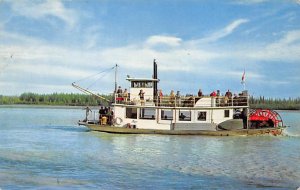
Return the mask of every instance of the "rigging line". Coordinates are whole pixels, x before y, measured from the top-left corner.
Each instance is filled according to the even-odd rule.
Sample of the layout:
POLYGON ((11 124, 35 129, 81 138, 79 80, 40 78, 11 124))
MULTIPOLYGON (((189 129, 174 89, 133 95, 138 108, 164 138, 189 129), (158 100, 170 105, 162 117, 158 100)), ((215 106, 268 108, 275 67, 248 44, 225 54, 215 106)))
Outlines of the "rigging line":
POLYGON ((82 81, 86 79, 100 74, 114 69, 115 67, 114 65, 114 67, 107 69, 95 74, 85 77, 77 81, 74 82, 76 83, 82 81))
POLYGON ((102 78, 108 74, 109 73, 104 73, 103 75, 90 84, 86 89, 88 89, 94 85, 100 78, 102 78))

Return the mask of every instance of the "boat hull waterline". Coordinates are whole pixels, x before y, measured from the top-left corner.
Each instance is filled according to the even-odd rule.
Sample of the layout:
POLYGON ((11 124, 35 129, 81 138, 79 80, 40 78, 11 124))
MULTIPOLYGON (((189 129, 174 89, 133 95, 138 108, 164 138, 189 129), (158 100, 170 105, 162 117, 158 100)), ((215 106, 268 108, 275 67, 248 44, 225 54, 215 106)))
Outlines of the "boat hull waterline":
POLYGON ((211 131, 207 130, 170 130, 148 129, 137 129, 121 127, 116 127, 107 125, 87 124, 80 123, 80 125, 83 125, 93 131, 121 134, 150 134, 171 135, 193 135, 214 136, 247 136, 268 135, 272 135, 276 136, 278 135, 282 135, 284 128, 281 127, 277 128, 270 128, 254 129, 250 129, 226 130, 211 131))

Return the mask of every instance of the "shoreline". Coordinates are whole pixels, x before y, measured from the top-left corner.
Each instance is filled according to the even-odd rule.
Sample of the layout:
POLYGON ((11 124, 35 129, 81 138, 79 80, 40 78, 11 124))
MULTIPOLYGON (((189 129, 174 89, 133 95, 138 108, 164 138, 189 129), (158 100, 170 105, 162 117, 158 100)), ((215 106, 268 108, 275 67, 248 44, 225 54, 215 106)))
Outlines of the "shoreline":
MULTIPOLYGON (((43 108, 48 109, 46 108, 53 109, 81 109, 87 106, 76 106, 60 105, 43 105, 27 104, 8 104, 6 105, 0 105, 0 108, 43 108)), ((98 108, 98 106, 89 106, 87 107, 94 108, 98 108)))

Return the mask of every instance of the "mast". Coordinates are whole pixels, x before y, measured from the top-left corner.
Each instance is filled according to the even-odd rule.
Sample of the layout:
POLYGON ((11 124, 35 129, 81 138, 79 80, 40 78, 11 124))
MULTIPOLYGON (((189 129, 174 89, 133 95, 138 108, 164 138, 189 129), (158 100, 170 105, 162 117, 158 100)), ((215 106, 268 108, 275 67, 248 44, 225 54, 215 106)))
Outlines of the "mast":
POLYGON ((114 92, 116 93, 117 91, 117 70, 118 66, 116 63, 115 68, 115 88, 114 92))
MULTIPOLYGON (((153 79, 157 79, 157 66, 156 59, 154 59, 153 64, 153 79)), ((153 92, 153 96, 155 100, 157 96, 157 90, 158 92, 157 85, 157 81, 154 81, 153 84, 154 89, 153 92)))

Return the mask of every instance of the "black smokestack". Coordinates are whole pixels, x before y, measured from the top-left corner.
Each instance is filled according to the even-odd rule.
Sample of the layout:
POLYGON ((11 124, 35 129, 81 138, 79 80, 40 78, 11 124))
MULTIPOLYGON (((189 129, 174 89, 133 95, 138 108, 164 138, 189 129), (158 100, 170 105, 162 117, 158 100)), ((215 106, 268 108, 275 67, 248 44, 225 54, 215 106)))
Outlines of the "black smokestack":
MULTIPOLYGON (((153 64, 153 79, 157 79, 157 66, 156 59, 154 59, 153 64)), ((155 100, 157 96, 157 90, 158 92, 157 85, 157 81, 154 81, 153 84, 154 89, 153 94, 155 100)))

